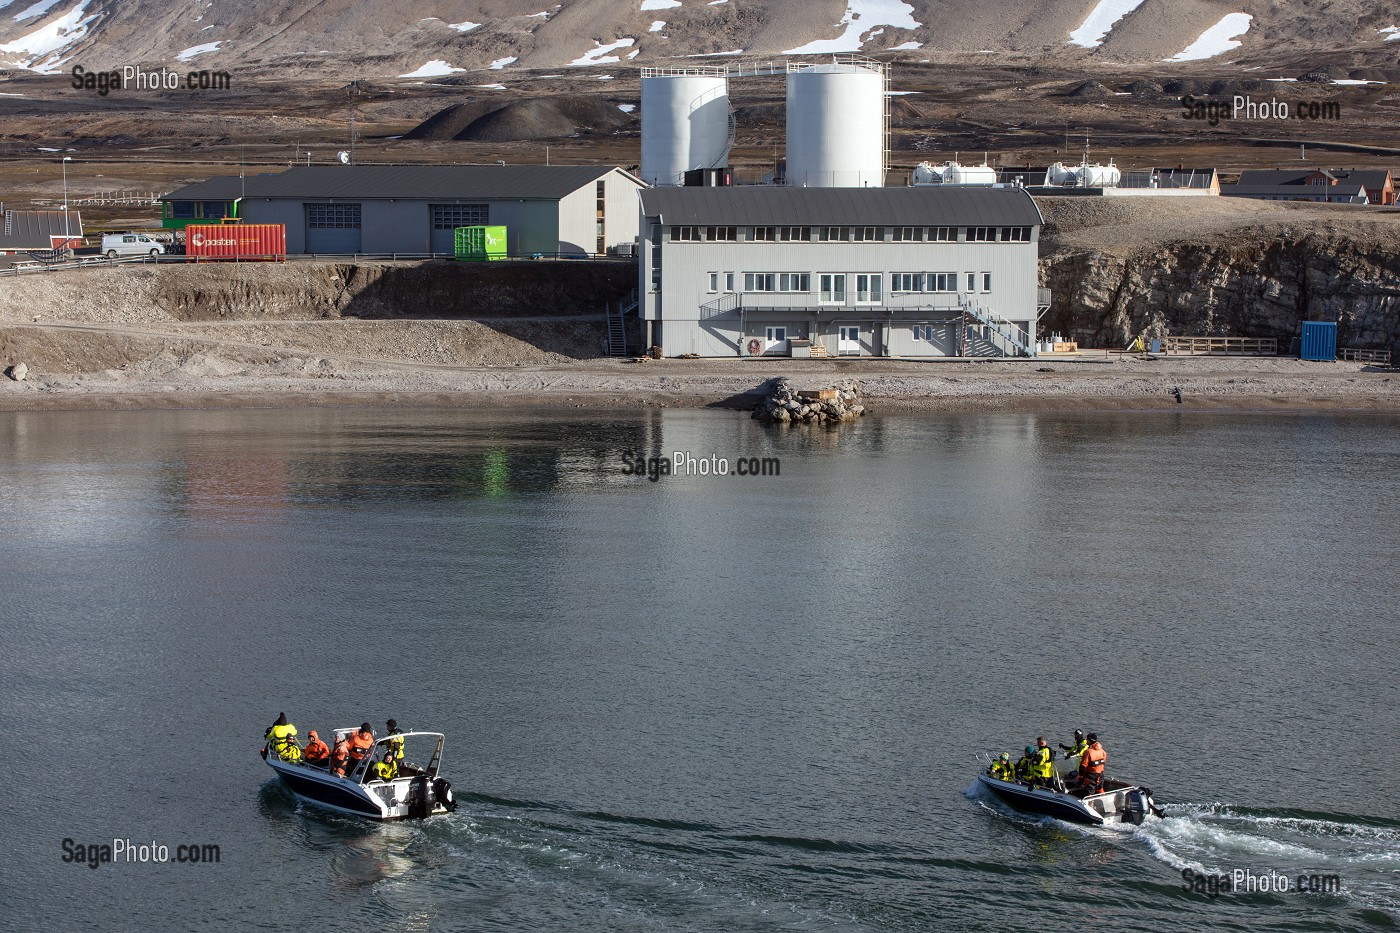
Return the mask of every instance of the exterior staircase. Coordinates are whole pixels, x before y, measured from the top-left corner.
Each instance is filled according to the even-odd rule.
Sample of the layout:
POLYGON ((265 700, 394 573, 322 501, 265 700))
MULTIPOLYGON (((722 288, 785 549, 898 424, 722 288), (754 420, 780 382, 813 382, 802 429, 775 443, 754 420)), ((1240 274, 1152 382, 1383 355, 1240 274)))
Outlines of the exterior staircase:
POLYGON ((993 345, 998 344, 1004 355, 1009 356, 1023 355, 1029 357, 1035 356, 1035 349, 1021 329, 991 310, 982 306, 966 296, 960 296, 959 303, 962 309, 970 318, 987 327, 991 331, 993 345))
POLYGON ((638 306, 638 293, 634 290, 626 299, 619 301, 615 308, 611 303, 606 306, 607 353, 609 357, 623 357, 627 355, 627 348, 625 315, 636 310, 638 306))

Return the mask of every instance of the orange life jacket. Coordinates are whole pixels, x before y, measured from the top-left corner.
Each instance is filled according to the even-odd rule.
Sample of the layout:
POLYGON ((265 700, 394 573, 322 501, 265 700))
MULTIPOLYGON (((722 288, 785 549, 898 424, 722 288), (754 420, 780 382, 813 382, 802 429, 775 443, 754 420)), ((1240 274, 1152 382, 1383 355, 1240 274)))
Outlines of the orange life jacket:
POLYGON ((347 739, 342 737, 336 741, 333 753, 333 769, 339 774, 343 775, 349 758, 349 744, 347 739))
POLYGON ((1089 746, 1083 754, 1080 761, 1080 768, 1092 774, 1102 774, 1104 770, 1106 761, 1106 753, 1101 744, 1097 742, 1089 746))
POLYGON ((304 758, 313 761, 322 761, 328 757, 330 750, 327 745, 318 738, 314 738, 309 741, 303 752, 304 758))
POLYGON ((349 752, 350 758, 355 761, 359 761, 374 745, 373 735, 357 731, 349 736, 350 747, 349 752))

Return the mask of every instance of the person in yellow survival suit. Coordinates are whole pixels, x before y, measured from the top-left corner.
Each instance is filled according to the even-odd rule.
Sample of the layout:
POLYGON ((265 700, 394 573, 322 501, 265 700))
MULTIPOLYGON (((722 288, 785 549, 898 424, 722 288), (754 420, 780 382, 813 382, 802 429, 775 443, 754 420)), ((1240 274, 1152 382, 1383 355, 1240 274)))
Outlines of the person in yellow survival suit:
POLYGON ((1000 757, 992 762, 989 772, 992 777, 1013 783, 1016 779, 1015 768, 1008 752, 1003 752, 1000 757))
POLYGON ((398 766, 392 748, 386 748, 382 761, 375 763, 374 772, 377 779, 387 782, 394 780, 398 775, 398 766))
POLYGON ((388 740, 386 743, 387 747, 393 751, 395 760, 401 762, 404 756, 404 742, 403 738, 393 738, 402 734, 395 719, 389 719, 386 723, 388 740))
POLYGON ((284 712, 280 714, 275 723, 269 727, 264 736, 269 742, 270 746, 280 759, 286 761, 301 761, 302 753, 295 740, 297 733, 296 727, 288 721, 284 712))

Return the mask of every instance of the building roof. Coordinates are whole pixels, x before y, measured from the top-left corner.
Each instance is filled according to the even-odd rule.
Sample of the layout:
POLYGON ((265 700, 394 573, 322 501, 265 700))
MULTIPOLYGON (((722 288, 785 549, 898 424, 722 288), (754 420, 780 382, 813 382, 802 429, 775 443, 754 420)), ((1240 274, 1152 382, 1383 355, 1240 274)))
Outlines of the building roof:
POLYGON ((457 165, 333 165, 295 167, 282 172, 245 176, 219 176, 175 190, 161 198, 166 201, 231 200, 241 197, 307 200, 324 199, 523 199, 558 200, 614 171, 614 166, 457 165))
POLYGON ((66 229, 64 211, 19 211, 9 210, 0 214, 0 250, 47 250, 53 248, 52 238, 80 238, 82 234, 81 212, 69 211, 66 229))
POLYGON ((1333 185, 1268 184, 1238 184, 1221 186, 1221 196, 1228 196, 1275 198, 1284 198, 1319 201, 1345 201, 1351 199, 1366 199, 1366 193, 1363 184, 1352 182, 1343 182, 1333 185))
POLYGON ((1044 221, 1030 194, 1019 188, 944 186, 871 188, 816 188, 761 186, 728 187, 661 187, 641 191, 643 215, 660 218, 664 224, 758 226, 882 225, 901 226, 1039 226, 1044 221))
POLYGON ((1369 191, 1379 192, 1383 190, 1391 174, 1387 169, 1287 169, 1283 170, 1242 170, 1240 180, 1241 185, 1303 185, 1308 183, 1308 179, 1318 174, 1334 179, 1341 183, 1360 183, 1369 191))

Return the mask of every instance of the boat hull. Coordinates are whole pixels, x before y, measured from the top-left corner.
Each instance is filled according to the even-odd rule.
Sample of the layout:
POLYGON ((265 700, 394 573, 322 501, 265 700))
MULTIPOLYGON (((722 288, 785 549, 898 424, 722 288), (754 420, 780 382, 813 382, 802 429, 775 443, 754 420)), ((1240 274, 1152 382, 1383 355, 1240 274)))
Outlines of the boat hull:
POLYGON ((1087 825, 1102 825, 1106 823, 1125 823, 1140 824, 1148 813, 1161 813, 1152 800, 1150 790, 1132 785, 1113 783, 1118 785, 1104 792, 1080 798, 1073 795, 1042 788, 1032 788, 1020 783, 1001 780, 981 773, 978 777, 979 782, 1004 802, 1016 809, 1087 825))
MULTIPOLYGON (((285 762, 270 756, 266 762, 277 774, 283 784, 299 799, 313 805, 345 814, 383 821, 411 818, 409 803, 412 777, 403 777, 391 782, 373 781, 366 784, 332 774, 327 770, 298 762, 285 762)), ((450 812, 443 804, 434 799, 429 815, 440 815, 450 812)))

